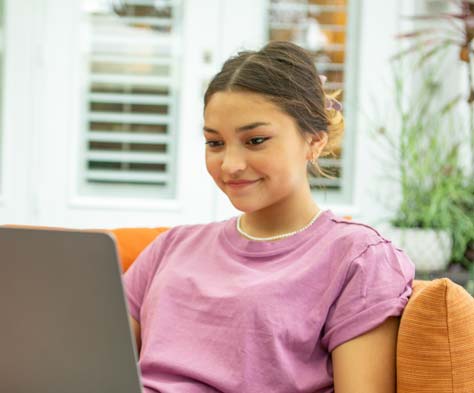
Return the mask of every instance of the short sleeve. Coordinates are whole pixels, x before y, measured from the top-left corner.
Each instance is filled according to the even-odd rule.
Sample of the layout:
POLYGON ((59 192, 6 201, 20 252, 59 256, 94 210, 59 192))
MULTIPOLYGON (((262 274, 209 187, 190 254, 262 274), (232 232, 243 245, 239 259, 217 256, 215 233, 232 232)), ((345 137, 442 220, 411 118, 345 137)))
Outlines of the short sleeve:
POLYGON ((415 271, 414 264, 403 251, 393 246, 390 241, 382 240, 381 242, 367 246, 364 251, 351 261, 339 295, 330 307, 324 329, 321 344, 331 352, 338 346, 379 326, 388 318, 401 315, 412 292, 412 287, 415 271))
POLYGON ((138 322, 140 322, 140 311, 143 300, 153 278, 156 273, 165 252, 166 241, 171 230, 160 235, 143 250, 131 266, 122 277, 130 315, 138 322))

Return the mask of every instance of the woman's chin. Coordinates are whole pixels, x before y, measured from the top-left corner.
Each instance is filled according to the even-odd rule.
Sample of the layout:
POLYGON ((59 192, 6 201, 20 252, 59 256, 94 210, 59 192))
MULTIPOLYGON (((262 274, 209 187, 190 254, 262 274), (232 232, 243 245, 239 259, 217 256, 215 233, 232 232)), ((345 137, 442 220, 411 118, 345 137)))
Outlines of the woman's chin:
POLYGON ((262 208, 261 206, 257 206, 256 204, 251 202, 245 203, 245 201, 237 200, 236 198, 232 198, 228 196, 228 198, 231 203, 234 207, 235 208, 243 213, 251 213, 261 209, 262 208))

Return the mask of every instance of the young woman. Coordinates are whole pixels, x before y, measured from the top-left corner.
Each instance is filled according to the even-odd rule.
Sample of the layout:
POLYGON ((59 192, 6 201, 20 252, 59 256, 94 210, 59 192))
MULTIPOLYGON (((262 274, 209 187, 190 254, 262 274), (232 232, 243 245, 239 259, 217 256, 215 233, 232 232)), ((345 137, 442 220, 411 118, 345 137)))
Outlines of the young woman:
POLYGON ((317 159, 338 148, 343 128, 343 120, 338 102, 326 95, 312 60, 303 49, 289 42, 272 42, 259 51, 245 51, 229 59, 211 82, 205 95, 204 126, 207 171, 242 215, 224 221, 201 225, 178 226, 159 236, 139 257, 124 277, 132 322, 140 351, 140 364, 145 392, 180 393, 226 392, 393 393, 396 385, 396 342, 399 318, 411 294, 414 266, 404 253, 370 226, 336 217, 330 210, 322 211, 312 197, 307 176, 308 164, 318 170, 317 159))

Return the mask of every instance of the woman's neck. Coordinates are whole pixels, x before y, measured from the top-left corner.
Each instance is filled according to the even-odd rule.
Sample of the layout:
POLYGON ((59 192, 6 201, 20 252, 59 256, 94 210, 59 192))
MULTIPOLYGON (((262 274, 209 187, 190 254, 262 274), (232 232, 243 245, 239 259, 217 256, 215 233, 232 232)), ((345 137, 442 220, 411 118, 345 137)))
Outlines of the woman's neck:
POLYGON ((250 213, 246 213, 241 217, 240 224, 243 231, 248 234, 255 237, 270 237, 296 231, 304 227, 313 219, 320 209, 314 201, 310 192, 305 195, 282 201, 263 209, 250 213))

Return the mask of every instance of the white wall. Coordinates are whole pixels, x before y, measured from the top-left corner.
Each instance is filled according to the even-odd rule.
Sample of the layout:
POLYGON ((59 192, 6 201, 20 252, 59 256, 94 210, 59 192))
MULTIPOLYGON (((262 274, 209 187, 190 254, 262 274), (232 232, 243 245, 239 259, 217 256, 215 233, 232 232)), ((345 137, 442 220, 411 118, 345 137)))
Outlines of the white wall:
POLYGON ((383 179, 384 168, 378 159, 380 155, 380 146, 375 143, 371 134, 375 121, 380 119, 380 111, 385 110, 390 102, 390 91, 386 91, 391 78, 389 60, 397 50, 400 44, 395 38, 401 26, 399 15, 407 10, 403 10, 403 5, 408 3, 400 0, 365 0, 361 8, 358 88, 359 106, 357 122, 356 155, 356 174, 355 183, 354 218, 376 225, 390 216, 388 195, 392 199, 397 199, 399 192, 395 184, 391 184, 383 179))

